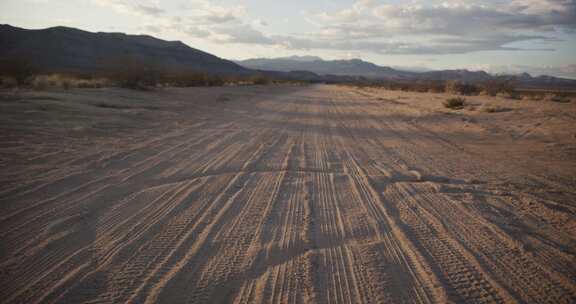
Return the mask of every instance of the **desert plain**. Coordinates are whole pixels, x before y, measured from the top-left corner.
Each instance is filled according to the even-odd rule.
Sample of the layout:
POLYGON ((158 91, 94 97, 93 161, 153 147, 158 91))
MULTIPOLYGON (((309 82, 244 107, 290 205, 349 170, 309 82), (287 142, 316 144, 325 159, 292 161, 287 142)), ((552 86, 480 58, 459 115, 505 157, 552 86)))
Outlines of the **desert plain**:
POLYGON ((169 88, 142 92, 116 88, 2 92, 0 101, 0 303, 576 303, 576 101, 562 103, 539 100, 519 100, 482 96, 469 97, 461 111, 443 107, 447 94, 414 93, 336 85, 268 86, 201 88, 169 88))

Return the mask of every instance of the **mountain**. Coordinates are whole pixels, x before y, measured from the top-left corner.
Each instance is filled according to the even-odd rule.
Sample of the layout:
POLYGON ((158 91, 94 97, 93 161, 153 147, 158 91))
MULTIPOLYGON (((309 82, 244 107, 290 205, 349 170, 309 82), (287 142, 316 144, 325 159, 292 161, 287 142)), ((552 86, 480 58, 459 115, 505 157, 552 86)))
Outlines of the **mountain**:
POLYGON ((532 87, 576 87, 576 80, 566 79, 549 76, 545 76, 533 77, 527 73, 516 75, 492 75, 484 71, 471 71, 463 69, 430 71, 420 70, 421 71, 381 66, 358 59, 346 60, 322 60, 321 58, 312 56, 291 56, 293 57, 273 58, 261 58, 236 61, 239 64, 247 68, 253 69, 285 72, 292 71, 309 71, 326 77, 327 75, 364 77, 373 80, 394 80, 403 81, 426 80, 458 80, 468 82, 484 82, 490 80, 512 80, 521 86, 532 87))
POLYGON ((315 56, 300 56, 294 55, 296 56, 292 56, 280 58, 281 59, 285 59, 297 61, 306 62, 311 62, 320 60, 321 62, 322 58, 315 56))
POLYGON ((396 70, 392 68, 380 66, 359 59, 345 60, 335 60, 327 61, 320 58, 311 56, 300 57, 291 57, 267 59, 267 58, 250 59, 235 62, 247 68, 252 69, 289 72, 292 71, 299 71, 306 70, 321 75, 359 76, 371 78, 386 78, 401 79, 414 77, 415 73, 411 72, 396 70))
POLYGON ((273 79, 304 80, 316 82, 343 82, 391 79, 401 81, 428 80, 460 80, 470 82, 480 82, 493 79, 512 80, 523 86, 538 87, 576 87, 576 80, 565 79, 548 76, 533 77, 526 73, 519 75, 491 75, 483 71, 453 70, 431 71, 406 71, 378 65, 358 59, 346 60, 324 60, 315 56, 297 56, 269 59, 254 59, 232 62, 190 47, 179 41, 168 41, 145 35, 130 35, 122 33, 95 33, 67 27, 55 27, 37 30, 29 30, 6 25, 0 25, 0 62, 23 59, 31 63, 34 68, 42 72, 68 72, 91 73, 117 71, 119 67, 124 67, 135 64, 172 72, 201 72, 220 75, 239 76, 264 75, 273 79))
POLYGON ((456 70, 448 70, 432 71, 419 73, 418 78, 424 79, 443 80, 461 80, 471 82, 485 81, 489 80, 493 78, 493 76, 484 71, 471 71, 463 69, 456 70))
POLYGON ((19 28, 8 25, 0 25, 0 59, 23 58, 32 62, 35 67, 43 71, 56 72, 80 72, 84 73, 99 72, 120 64, 127 64, 127 60, 138 64, 143 63, 173 71, 190 71, 232 75, 247 74, 252 72, 235 63, 190 47, 179 41, 167 41, 144 35, 129 35, 121 33, 95 33, 67 27, 55 27, 37 30, 31 30, 19 28))
POLYGON ((533 87, 534 88, 560 88, 576 89, 576 80, 572 79, 561 78, 552 76, 544 75, 534 77, 527 73, 523 73, 518 75, 500 75, 494 76, 494 78, 504 80, 510 80, 515 82, 527 88, 533 87))

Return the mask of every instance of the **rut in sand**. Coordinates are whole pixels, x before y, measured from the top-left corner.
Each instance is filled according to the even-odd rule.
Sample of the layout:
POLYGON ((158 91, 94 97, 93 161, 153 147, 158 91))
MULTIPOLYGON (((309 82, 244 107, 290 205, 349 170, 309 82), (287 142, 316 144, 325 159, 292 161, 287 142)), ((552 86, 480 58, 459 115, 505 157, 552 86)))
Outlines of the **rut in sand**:
MULTIPOLYGON (((4 185, 0 187, 0 303, 487 303, 576 303, 576 214, 573 165, 559 160, 554 170, 545 164, 526 167, 524 153, 513 154, 508 162, 498 161, 489 140, 472 143, 464 138, 477 136, 481 127, 461 130, 468 122, 447 114, 345 87, 330 86, 280 87, 179 90, 166 93, 171 102, 164 113, 173 123, 162 128, 139 128, 98 146, 76 145, 73 155, 57 153, 26 165, 10 167, 1 176, 4 185), (231 98, 215 104, 220 93, 231 98)), ((18 150, 18 146, 3 149, 3 156, 18 150)), ((523 142, 509 143, 520 151, 523 142)))

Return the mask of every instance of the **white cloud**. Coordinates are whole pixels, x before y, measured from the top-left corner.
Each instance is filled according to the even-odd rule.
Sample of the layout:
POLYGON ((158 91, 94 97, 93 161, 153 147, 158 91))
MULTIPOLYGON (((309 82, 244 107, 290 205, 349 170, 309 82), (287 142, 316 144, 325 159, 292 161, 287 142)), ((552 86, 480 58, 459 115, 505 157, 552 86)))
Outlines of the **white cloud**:
POLYGON ((274 45, 290 49, 322 49, 355 52, 367 51, 378 54, 459 54, 479 51, 502 50, 513 51, 527 49, 510 45, 514 43, 533 40, 554 41, 557 31, 576 31, 576 0, 518 0, 508 1, 496 0, 476 1, 472 0, 412 1, 395 4, 374 0, 358 0, 348 7, 334 11, 306 13, 306 19, 320 29, 316 31, 286 35, 265 34, 266 23, 257 18, 250 18, 245 7, 237 5, 219 5, 207 0, 193 0, 172 16, 151 2, 134 2, 126 0, 92 0, 97 3, 111 8, 120 13, 135 14, 148 18, 149 24, 145 27, 155 33, 166 31, 177 31, 190 36, 221 43, 232 43, 274 45))
POLYGON ((317 40, 324 41, 325 45, 333 47, 345 46, 345 50, 365 48, 376 53, 428 53, 432 54, 453 53, 464 53, 485 50, 516 50, 520 48, 507 46, 514 42, 533 40, 552 41, 555 32, 576 30, 576 1, 568 0, 516 0, 512 1, 446 1, 429 4, 419 1, 396 4, 378 3, 374 1, 357 1, 353 6, 332 12, 322 12, 308 16, 314 23, 322 25, 322 30, 314 34, 315 43, 320 44, 317 40), (397 43, 396 47, 389 41, 394 38, 406 41, 397 43), (422 39, 421 43, 407 42, 422 39))
POLYGON ((157 34, 167 31, 176 31, 192 37, 201 38, 216 42, 225 43, 270 44, 274 43, 262 33, 254 28, 254 26, 265 26, 264 22, 259 19, 257 23, 244 21, 247 17, 246 9, 242 6, 223 6, 214 4, 210 1, 204 0, 193 0, 182 6, 177 15, 171 15, 151 2, 144 4, 140 1, 118 0, 92 0, 98 5, 110 8, 119 13, 124 14, 136 15, 144 18, 147 23, 141 29, 157 34))
POLYGON ((123 14, 127 14, 146 17, 146 16, 157 17, 165 13, 165 11, 157 6, 155 3, 146 3, 146 1, 138 1, 116 0, 91 0, 96 4, 101 6, 110 8, 119 13, 123 14))

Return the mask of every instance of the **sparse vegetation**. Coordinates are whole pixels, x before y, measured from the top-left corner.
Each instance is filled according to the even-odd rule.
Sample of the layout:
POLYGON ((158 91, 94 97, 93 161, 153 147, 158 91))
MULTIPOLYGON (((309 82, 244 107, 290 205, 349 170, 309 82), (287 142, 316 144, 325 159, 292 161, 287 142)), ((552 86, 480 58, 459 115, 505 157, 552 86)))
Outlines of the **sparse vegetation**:
POLYGON ((481 109, 481 111, 488 113, 495 113, 508 111, 508 109, 502 107, 497 105, 489 104, 485 104, 481 109))
POLYGON ((465 98, 459 97, 452 97, 454 98, 449 98, 443 102, 443 105, 447 108, 456 110, 457 109, 461 109, 464 107, 465 103, 465 98))
POLYGON ((465 82, 457 80, 450 80, 446 81, 436 80, 426 80, 404 81, 397 80, 365 81, 353 84, 358 88, 369 87, 374 87, 383 88, 389 90, 394 90, 418 92, 441 93, 449 93, 459 95, 471 96, 480 95, 496 96, 498 94, 504 94, 505 98, 517 99, 521 99, 522 95, 517 91, 513 82, 509 80, 497 79, 481 82, 465 82))
POLYGON ((544 99, 545 98, 544 94, 527 94, 522 96, 522 100, 523 100, 530 101, 528 100, 535 101, 540 101, 544 99))
POLYGON ((516 90, 515 86, 513 82, 509 80, 505 80, 493 79, 495 80, 490 80, 483 82, 480 86, 481 89, 480 92, 481 95, 495 96, 499 94, 506 94, 510 96, 516 95, 516 90))
POLYGON ((445 92, 447 93, 463 95, 476 95, 480 92, 480 88, 476 85, 460 81, 456 81, 450 80, 446 82, 445 87, 445 92))
POLYGON ((163 73, 162 68, 151 63, 143 62, 137 59, 130 57, 118 58, 106 64, 105 65, 105 69, 110 71, 106 73, 107 78, 111 80, 117 85, 124 88, 139 90, 148 90, 157 87, 163 77, 163 73))
POLYGON ((54 88, 66 89, 75 88, 99 88, 111 85, 110 84, 110 80, 103 78, 90 78, 92 77, 83 78, 78 76, 61 74, 49 74, 47 75, 37 75, 33 77, 30 84, 32 88, 39 90, 54 88))
POLYGON ((4 75, 0 76, 0 88, 13 88, 18 86, 17 81, 12 77, 4 75))
POLYGON ((503 92, 501 92, 496 94, 497 97, 508 99, 521 100, 522 98, 519 94, 515 93, 503 92))
POLYGON ((546 94, 544 97, 545 100, 555 102, 564 103, 568 103, 571 101, 569 97, 565 95, 561 94, 546 94))
POLYGON ((23 58, 15 57, 17 58, 6 58, 0 61, 0 77, 2 80, 2 87, 23 86, 29 85, 30 82, 33 76, 38 73, 38 70, 36 69, 31 61, 23 58))
POLYGON ((220 76, 216 75, 209 75, 204 73, 180 72, 178 73, 170 73, 165 75, 162 80, 162 84, 169 86, 185 87, 202 86, 221 86, 226 83, 226 79, 220 76))
POLYGON ((71 73, 38 73, 29 63, 19 60, 11 62, 4 61, 0 62, 0 88, 13 88, 24 87, 38 90, 53 89, 88 88, 96 88, 112 86, 138 90, 150 90, 158 87, 173 86, 178 87, 240 85, 264 85, 274 83, 302 84, 304 82, 273 80, 263 75, 233 76, 228 77, 217 75, 187 71, 167 71, 153 64, 142 64, 133 59, 120 59, 113 63, 107 64, 102 72, 91 75, 87 75, 71 73))
POLYGON ((270 83, 270 80, 262 75, 253 76, 251 80, 253 84, 258 85, 265 85, 270 83))

